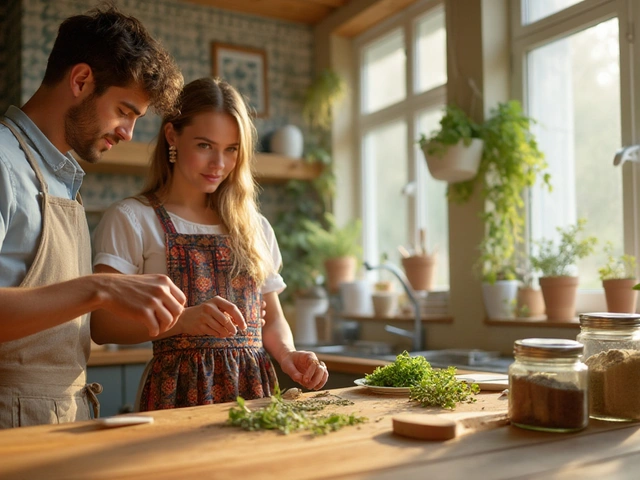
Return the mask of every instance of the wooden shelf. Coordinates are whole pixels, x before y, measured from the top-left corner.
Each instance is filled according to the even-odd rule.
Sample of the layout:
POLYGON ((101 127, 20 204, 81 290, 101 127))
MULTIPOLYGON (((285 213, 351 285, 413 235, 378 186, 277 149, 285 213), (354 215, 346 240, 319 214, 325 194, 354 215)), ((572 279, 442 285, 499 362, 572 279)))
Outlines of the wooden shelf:
POLYGON ((485 324, 493 326, 529 327, 539 327, 562 328, 579 328, 580 324, 578 319, 576 318, 566 321, 550 321, 544 316, 540 317, 526 317, 511 319, 485 319, 485 324))
MULTIPOLYGON (((400 315, 389 317, 379 317, 371 315, 367 316, 345 315, 336 312, 335 316, 345 320, 362 321, 384 322, 388 323, 393 322, 412 322, 416 319, 412 316, 404 315, 400 315)), ((446 315, 423 315, 421 319, 422 323, 453 323, 453 317, 446 315)))
MULTIPOLYGON (((89 163, 81 160, 80 163, 83 169, 88 173, 131 174, 146 175, 148 168, 149 159, 153 151, 153 145, 142 142, 127 142, 115 146, 112 150, 105 152, 101 161, 95 164, 89 163)), ((293 179, 302 180, 311 180, 317 177, 321 172, 322 168, 321 164, 313 164, 305 163, 302 159, 298 159, 270 153, 256 153, 256 176, 257 180, 264 183, 269 182, 280 182, 293 179)))

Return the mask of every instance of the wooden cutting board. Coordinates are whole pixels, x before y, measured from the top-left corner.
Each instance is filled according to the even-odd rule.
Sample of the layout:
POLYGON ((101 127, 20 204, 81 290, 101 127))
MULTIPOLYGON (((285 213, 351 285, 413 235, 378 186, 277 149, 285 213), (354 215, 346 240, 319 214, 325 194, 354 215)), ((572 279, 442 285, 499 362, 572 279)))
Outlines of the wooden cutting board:
POLYGON ((448 440, 476 432, 505 426, 510 424, 507 411, 488 413, 480 412, 438 415, 432 414, 405 414, 392 417, 393 432, 398 435, 418 439, 438 441, 448 440))

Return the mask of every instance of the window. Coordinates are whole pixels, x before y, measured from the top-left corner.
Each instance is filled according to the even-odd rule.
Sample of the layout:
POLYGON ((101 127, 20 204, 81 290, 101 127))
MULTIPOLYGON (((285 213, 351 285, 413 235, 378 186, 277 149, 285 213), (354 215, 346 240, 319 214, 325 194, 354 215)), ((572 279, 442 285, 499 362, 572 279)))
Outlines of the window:
POLYGON ((421 133, 427 134, 436 129, 446 101, 446 37, 444 9, 440 1, 420 0, 414 5, 382 25, 356 39, 361 91, 358 120, 360 147, 365 260, 378 264, 382 254, 386 254, 392 263, 400 265, 399 245, 411 250, 417 245, 420 230, 426 231, 428 251, 437 250, 436 289, 448 289, 448 216, 445 183, 433 180, 429 175, 424 157, 417 143, 421 133))
POLYGON ((522 23, 526 25, 535 22, 567 8, 581 2, 583 0, 523 0, 522 17, 522 23))
POLYGON ((553 193, 533 188, 529 198, 531 246, 541 238, 558 238, 556 228, 574 224, 578 218, 586 218, 586 234, 598 237, 596 253, 577 264, 580 283, 578 311, 602 310, 606 308, 597 269, 607 261, 603 249, 606 242, 611 242, 617 255, 624 252, 636 255, 636 220, 627 221, 624 204, 633 205, 635 186, 623 176, 633 174, 628 167, 613 167, 614 153, 624 144, 632 143, 637 126, 632 122, 633 116, 625 113, 632 101, 633 80, 620 75, 639 59, 620 54, 629 47, 620 43, 619 25, 631 20, 625 13, 616 11, 620 2, 595 0, 542 2, 522 0, 514 0, 523 11, 515 14, 513 47, 514 57, 514 92, 520 92, 528 114, 538 122, 534 130, 540 147, 549 163, 553 193), (532 23, 528 25, 518 19, 530 19, 532 23), (534 11, 533 4, 541 8, 534 11))

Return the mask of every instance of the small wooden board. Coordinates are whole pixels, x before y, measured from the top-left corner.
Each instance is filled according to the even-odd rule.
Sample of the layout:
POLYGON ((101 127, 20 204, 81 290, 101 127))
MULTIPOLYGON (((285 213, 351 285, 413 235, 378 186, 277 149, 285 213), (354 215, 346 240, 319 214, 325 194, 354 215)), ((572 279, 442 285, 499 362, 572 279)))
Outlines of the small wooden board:
POLYGON ((392 417, 393 431, 399 435, 411 438, 438 441, 444 441, 479 431, 492 429, 508 425, 510 421, 506 412, 499 412, 490 414, 482 413, 477 413, 457 415, 453 414, 445 415, 421 414, 405 414, 392 417))

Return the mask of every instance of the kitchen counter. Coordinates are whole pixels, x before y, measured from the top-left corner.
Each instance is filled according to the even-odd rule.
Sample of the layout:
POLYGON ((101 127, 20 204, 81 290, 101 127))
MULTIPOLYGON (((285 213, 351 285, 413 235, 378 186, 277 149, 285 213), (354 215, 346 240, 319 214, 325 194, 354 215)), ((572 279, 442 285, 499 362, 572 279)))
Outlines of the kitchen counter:
MULTIPOLYGON (((507 409, 507 401, 495 393, 480 393, 477 403, 460 405, 453 414, 437 409, 424 409, 402 397, 375 394, 362 386, 330 391, 353 401, 355 405, 334 407, 338 411, 368 416, 367 423, 317 437, 304 433, 285 435, 271 431, 248 432, 225 425, 231 403, 147 413, 156 420, 151 424, 101 430, 96 421, 32 427, 0 431, 0 478, 38 480, 149 479, 153 480, 203 478, 317 479, 321 478, 374 479, 455 479, 473 476, 484 479, 501 478, 603 479, 635 478, 640 464, 640 424, 591 421, 587 429, 571 435, 529 431, 510 426, 470 434, 444 442, 407 439, 393 434, 391 419, 397 413, 429 413, 445 415, 459 415, 465 412, 498 412, 507 409)), ((251 409, 264 405, 268 399, 246 402, 251 409)))
MULTIPOLYGON (((118 350, 92 349, 88 363, 88 367, 97 366, 120 365, 141 363, 143 364, 152 358, 152 350, 148 348, 123 348, 118 350)), ((346 373, 363 375, 367 373, 371 373, 377 366, 382 366, 391 362, 380 359, 359 358, 344 356, 318 353, 317 355, 320 360, 325 362, 330 372, 346 373)))

